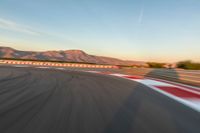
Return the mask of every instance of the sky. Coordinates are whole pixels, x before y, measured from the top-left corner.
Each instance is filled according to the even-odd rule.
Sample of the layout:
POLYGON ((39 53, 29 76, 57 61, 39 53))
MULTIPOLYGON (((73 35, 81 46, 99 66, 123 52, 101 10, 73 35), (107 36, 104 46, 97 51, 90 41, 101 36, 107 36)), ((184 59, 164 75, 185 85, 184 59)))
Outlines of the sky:
POLYGON ((90 54, 114 57, 126 60, 151 61, 160 62, 176 62, 182 60, 192 60, 200 63, 200 0, 0 0, 0 46, 6 46, 15 48, 21 50, 41 51, 48 50, 57 50, 80 49, 90 54))

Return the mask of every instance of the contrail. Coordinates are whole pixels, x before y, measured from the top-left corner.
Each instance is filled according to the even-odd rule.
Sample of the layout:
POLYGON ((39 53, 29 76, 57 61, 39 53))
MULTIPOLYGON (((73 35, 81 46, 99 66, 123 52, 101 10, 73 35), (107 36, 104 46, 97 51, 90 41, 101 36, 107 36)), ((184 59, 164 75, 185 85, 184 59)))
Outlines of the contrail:
POLYGON ((143 20, 144 12, 144 6, 142 6, 140 10, 139 18, 138 19, 138 23, 141 24, 143 20))

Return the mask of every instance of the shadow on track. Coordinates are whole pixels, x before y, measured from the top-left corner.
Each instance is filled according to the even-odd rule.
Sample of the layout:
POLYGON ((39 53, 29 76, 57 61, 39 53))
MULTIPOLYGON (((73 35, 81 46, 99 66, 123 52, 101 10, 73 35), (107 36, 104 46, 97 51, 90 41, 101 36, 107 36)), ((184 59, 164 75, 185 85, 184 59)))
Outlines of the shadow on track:
MULTIPOLYGON (((199 133, 200 129, 199 125, 200 121, 199 113, 190 109, 184 105, 181 104, 159 93, 152 90, 151 89, 140 84, 137 84, 114 116, 112 120, 103 133, 134 133, 132 132, 139 133, 195 133, 199 133)), ((160 77, 160 71, 156 69, 156 70, 151 71, 144 76, 154 77, 156 78, 160 77)), ((172 69, 169 74, 172 74, 175 79, 180 79, 176 71, 172 69)))
POLYGON ((180 81, 180 78, 176 70, 174 69, 152 69, 151 71, 144 75, 147 77, 151 77, 161 79, 169 80, 169 79, 173 81, 180 81))
POLYGON ((102 75, 91 73, 76 72, 59 70, 27 68, 10 68, 0 69, 0 78, 12 78, 31 72, 30 76, 0 82, 0 91, 5 92, 0 95, 0 133, 82 133, 155 133, 199 133, 200 131, 199 125, 200 121, 200 117, 199 113, 194 111, 179 103, 161 94, 156 92, 149 88, 139 83, 121 78, 106 75, 102 75), (11 71, 13 75, 6 74, 11 71))

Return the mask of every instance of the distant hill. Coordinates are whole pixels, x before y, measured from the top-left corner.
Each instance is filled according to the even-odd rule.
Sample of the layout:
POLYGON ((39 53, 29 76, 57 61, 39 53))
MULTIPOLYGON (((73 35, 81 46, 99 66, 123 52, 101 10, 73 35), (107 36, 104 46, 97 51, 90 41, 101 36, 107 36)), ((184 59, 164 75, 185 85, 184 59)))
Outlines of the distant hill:
POLYGON ((146 62, 136 61, 130 61, 122 60, 115 58, 99 56, 92 55, 88 54, 81 50, 68 50, 62 51, 64 50, 56 51, 46 51, 42 52, 28 51, 22 51, 18 50, 8 47, 1 47, 0 45, 0 58, 7 58, 22 59, 41 60, 59 61, 74 62, 88 63, 103 64, 122 65, 144 65, 145 63, 146 62))

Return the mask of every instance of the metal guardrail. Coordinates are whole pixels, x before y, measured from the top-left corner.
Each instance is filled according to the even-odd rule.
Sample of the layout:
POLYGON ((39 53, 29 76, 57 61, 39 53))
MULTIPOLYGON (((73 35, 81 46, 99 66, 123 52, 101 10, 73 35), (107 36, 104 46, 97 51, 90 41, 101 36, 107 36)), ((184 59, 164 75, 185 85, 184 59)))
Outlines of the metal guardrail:
POLYGON ((173 81, 176 81, 192 85, 199 86, 200 88, 200 71, 198 70, 186 70, 170 69, 159 69, 143 68, 132 68, 134 69, 121 70, 124 71, 126 73, 130 74, 146 76, 151 77, 165 79, 173 81))

